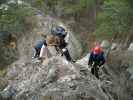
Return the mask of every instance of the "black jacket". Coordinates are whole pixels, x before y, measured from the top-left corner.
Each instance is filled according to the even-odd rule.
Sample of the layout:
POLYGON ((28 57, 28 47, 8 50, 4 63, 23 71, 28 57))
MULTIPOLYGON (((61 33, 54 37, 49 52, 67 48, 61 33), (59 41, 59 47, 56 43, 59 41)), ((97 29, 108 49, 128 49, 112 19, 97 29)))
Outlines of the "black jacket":
POLYGON ((100 66, 104 64, 105 62, 104 52, 102 52, 99 54, 95 54, 92 52, 91 52, 88 63, 88 65, 92 65, 93 63, 93 62, 100 66))

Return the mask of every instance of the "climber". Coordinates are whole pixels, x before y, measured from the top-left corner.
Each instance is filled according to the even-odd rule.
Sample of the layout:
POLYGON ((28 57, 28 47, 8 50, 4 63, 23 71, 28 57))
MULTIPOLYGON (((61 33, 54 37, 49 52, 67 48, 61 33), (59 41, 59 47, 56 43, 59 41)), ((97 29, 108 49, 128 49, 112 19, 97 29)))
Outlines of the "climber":
POLYGON ((61 38, 65 38, 67 34, 68 33, 64 30, 66 29, 61 26, 55 26, 57 27, 52 27, 51 32, 51 34, 55 36, 59 36, 61 38))
POLYGON ((57 45, 57 41, 55 37, 56 36, 50 35, 49 35, 46 40, 48 51, 49 52, 47 52, 49 57, 56 56, 59 54, 56 49, 56 47, 58 44, 57 45))
POLYGON ((38 60, 40 60, 42 62, 48 58, 55 56, 57 56, 59 54, 56 49, 57 43, 55 36, 51 35, 48 35, 45 40, 45 41, 40 50, 40 54, 38 58, 38 60))
POLYGON ((58 46, 57 44, 56 48, 58 52, 59 51, 62 55, 63 56, 64 55, 67 60, 71 62, 75 62, 74 61, 71 57, 69 52, 67 48, 66 49, 67 44, 64 39, 60 38, 61 37, 56 37, 57 41, 58 46))
POLYGON ((63 27, 62 26, 58 26, 56 27, 55 27, 51 29, 51 33, 56 37, 58 44, 57 42, 58 46, 57 44, 56 49, 58 52, 62 52, 60 53, 65 56, 65 58, 69 61, 74 62, 74 59, 73 61, 68 50, 66 47, 68 44, 65 40, 65 38, 67 34, 67 33, 63 27))
POLYGON ((104 52, 103 52, 102 48, 98 45, 94 47, 91 52, 90 55, 88 63, 88 65, 92 66, 91 71, 91 73, 97 77, 99 80, 98 70, 99 72, 99 67, 101 67, 105 62, 104 52))
POLYGON ((65 28, 61 25, 57 25, 59 26, 53 27, 51 29, 51 34, 60 38, 64 41, 65 45, 67 45, 69 40, 69 34, 70 33, 66 32, 65 28))
POLYGON ((33 50, 33 57, 31 58, 39 58, 41 49, 42 47, 47 46, 46 41, 45 37, 46 39, 46 35, 42 35, 43 39, 37 40, 34 45, 33 48, 34 52, 33 50))

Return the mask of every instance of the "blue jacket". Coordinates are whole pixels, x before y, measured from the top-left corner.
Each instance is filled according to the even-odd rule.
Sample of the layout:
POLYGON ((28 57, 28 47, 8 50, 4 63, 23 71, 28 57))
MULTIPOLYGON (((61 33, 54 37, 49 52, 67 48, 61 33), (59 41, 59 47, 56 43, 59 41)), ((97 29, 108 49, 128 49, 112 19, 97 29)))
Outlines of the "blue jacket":
POLYGON ((35 48, 40 49, 41 49, 44 43, 44 41, 42 40, 37 40, 34 46, 35 48))
POLYGON ((102 52, 99 54, 95 54, 92 52, 91 52, 88 63, 88 65, 92 65, 93 61, 94 62, 100 66, 104 64, 105 62, 104 52, 102 52))

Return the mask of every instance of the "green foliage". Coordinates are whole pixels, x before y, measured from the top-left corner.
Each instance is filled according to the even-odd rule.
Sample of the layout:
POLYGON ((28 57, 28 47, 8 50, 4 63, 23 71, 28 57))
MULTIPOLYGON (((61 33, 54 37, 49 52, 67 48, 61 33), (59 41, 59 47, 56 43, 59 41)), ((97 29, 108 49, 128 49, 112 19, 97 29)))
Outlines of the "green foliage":
POLYGON ((4 67, 9 64, 10 64, 14 61, 17 60, 17 56, 15 55, 17 55, 17 51, 14 49, 6 47, 2 47, 1 45, 0 54, 1 54, 0 58, 1 64, 0 62, 0 67, 1 69, 3 65, 4 67))
POLYGON ((1 63, 0 64, 0 69, 3 66, 9 65, 10 64, 18 58, 17 50, 7 46, 6 44, 9 42, 10 42, 8 38, 8 32, 14 35, 17 35, 13 33, 18 33, 20 34, 16 34, 20 36, 21 34, 19 33, 22 33, 26 31, 27 31, 27 28, 29 31, 29 26, 26 21, 26 17, 27 18, 33 15, 34 11, 33 11, 32 7, 28 6, 30 5, 24 4, 20 4, 16 2, 18 1, 11 3, 5 1, 7 0, 0 0, 0 55, 1 53, 0 58, 1 63))
POLYGON ((35 0, 37 1, 33 1, 32 4, 34 6, 38 8, 42 8, 41 9, 43 8, 45 12, 45 14, 47 10, 51 11, 55 14, 59 12, 58 11, 62 10, 62 12, 60 13, 65 14, 69 14, 78 13, 86 9, 89 9, 89 7, 95 4, 96 0, 35 0))
POLYGON ((96 33, 107 33, 109 35, 117 34, 117 33, 121 34, 130 32, 131 26, 130 27, 131 23, 130 25, 131 18, 130 20, 131 17, 129 16, 132 16, 132 11, 133 11, 130 7, 129 2, 126 1, 128 0, 105 0, 103 5, 102 10, 99 14, 98 12, 97 19, 97 28, 96 33))
POLYGON ((6 0, 0 0, 0 4, 2 4, 8 1, 6 0))
MULTIPOLYGON (((45 4, 44 0, 34 0, 36 1, 31 0, 29 3, 33 6, 40 9, 44 7, 45 5, 45 4)), ((26 2, 27 2, 27 1, 26 0, 26 2)))
POLYGON ((0 69, 0 77, 1 77, 5 76, 6 72, 6 70, 4 69, 0 69))
POLYGON ((10 4, 2 4, 1 7, 4 5, 6 6, 1 9, 0 10, 0 27, 1 31, 6 31, 15 32, 19 32, 24 31, 26 26, 24 22, 24 21, 27 16, 31 16, 33 12, 32 9, 27 6, 22 4, 23 5, 19 5, 18 3, 14 3, 10 4))
POLYGON ((88 8, 95 3, 95 0, 76 0, 78 1, 73 1, 64 3, 64 11, 67 13, 79 13, 80 11, 84 11, 83 10, 88 8))

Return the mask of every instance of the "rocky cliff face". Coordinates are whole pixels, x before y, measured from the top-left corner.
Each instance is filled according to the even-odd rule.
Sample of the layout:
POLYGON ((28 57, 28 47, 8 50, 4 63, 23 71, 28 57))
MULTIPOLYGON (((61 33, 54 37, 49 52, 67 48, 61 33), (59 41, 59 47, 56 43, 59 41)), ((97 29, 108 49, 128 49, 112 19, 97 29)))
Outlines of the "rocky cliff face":
POLYGON ((78 64, 73 64, 68 62, 64 59, 59 57, 53 57, 51 58, 46 60, 43 64, 30 62, 21 63, 19 62, 12 65, 13 67, 8 70, 7 77, 9 81, 10 79, 8 86, 1 92, 1 96, 2 100, 6 100, 10 98, 10 100, 82 100, 109 100, 109 98, 103 91, 101 82, 96 79, 93 75, 91 75, 89 70, 85 67, 78 64))
MULTIPOLYGON (((33 43, 37 40, 42 38, 41 35, 42 34, 47 35, 51 34, 51 28, 55 25, 63 24, 62 22, 52 17, 42 14, 40 14, 40 13, 35 16, 35 17, 37 24, 37 25, 31 32, 27 33, 21 37, 18 41, 18 49, 21 59, 23 58, 25 61, 25 59, 29 60, 30 59, 32 54, 31 55, 31 50, 33 43)), ((63 25, 66 27, 66 31, 67 31, 69 35, 68 42, 69 43, 68 48, 70 53, 72 57, 72 58, 77 59, 79 56, 80 58, 80 56, 82 52, 82 47, 80 43, 69 29, 67 29, 67 26, 63 25)))
MULTIPOLYGON (((30 32, 22 36, 18 42, 19 60, 14 63, 8 67, 6 76, 3 78, 0 77, 0 100, 132 100, 132 81, 133 77, 132 66, 132 52, 119 52, 120 49, 115 51, 111 51, 111 52, 107 61, 107 65, 100 69, 100 80, 98 80, 90 73, 90 69, 87 64, 89 54, 75 63, 71 63, 67 62, 64 58, 57 56, 46 60, 42 63, 35 61, 31 61, 31 55, 32 42, 40 38, 41 38, 41 34, 50 34, 50 29, 52 25, 60 23, 60 21, 45 15, 36 14, 37 27, 30 32)), ((82 50, 81 45, 72 33, 72 32, 68 30, 70 35, 68 48, 72 57, 75 59, 80 57, 82 50)))
POLYGON ((7 84, 6 88, 1 91, 0 94, 0 99, 3 100, 98 100, 132 100, 132 66, 131 68, 132 62, 132 53, 126 52, 120 52, 122 53, 115 52, 111 52, 111 56, 110 54, 109 59, 108 65, 104 65, 104 67, 100 69, 100 80, 97 80, 90 72, 90 68, 88 68, 87 63, 88 58, 87 56, 80 60, 79 60, 75 63, 71 63, 67 62, 64 58, 57 56, 46 60, 42 63, 37 62, 36 60, 32 61, 26 61, 22 63, 21 61, 18 61, 11 65, 11 67, 6 71, 8 72, 5 79, 8 81, 7 84), (124 59, 120 58, 125 58, 125 61, 124 59))

